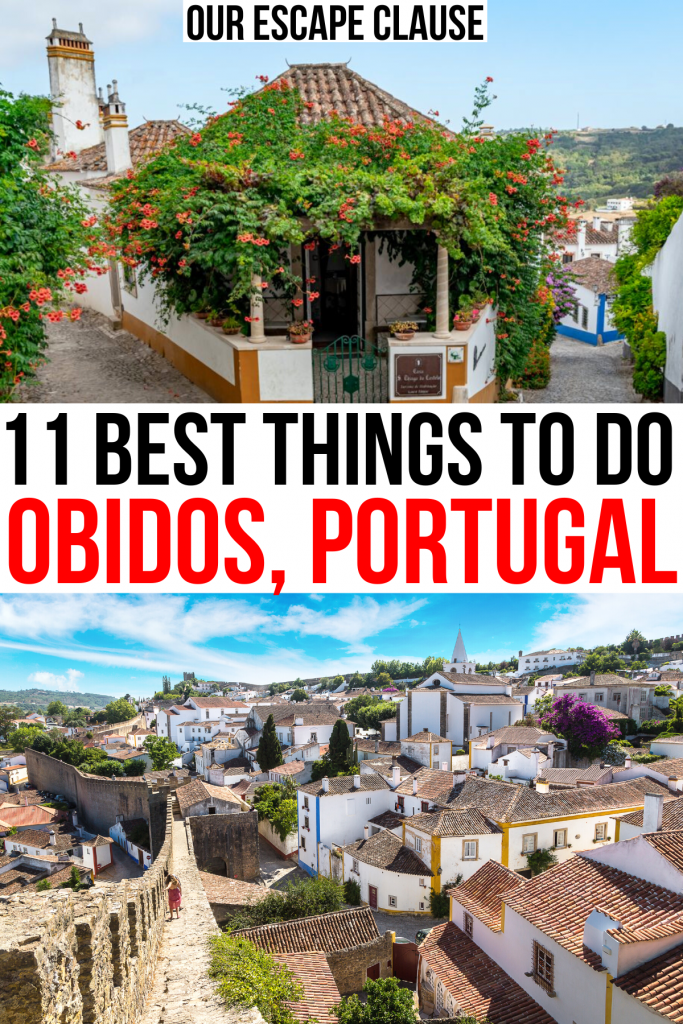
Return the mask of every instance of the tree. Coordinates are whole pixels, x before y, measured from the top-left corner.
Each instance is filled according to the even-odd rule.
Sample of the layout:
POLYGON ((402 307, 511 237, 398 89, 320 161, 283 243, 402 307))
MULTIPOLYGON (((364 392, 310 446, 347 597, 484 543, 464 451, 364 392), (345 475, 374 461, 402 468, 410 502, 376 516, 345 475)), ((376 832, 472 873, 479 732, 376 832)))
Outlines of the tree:
POLYGON ((646 640, 642 633, 636 629, 632 629, 627 635, 625 640, 622 646, 625 653, 630 654, 637 654, 639 650, 646 646, 646 640))
POLYGON ((61 183, 45 169, 45 159, 49 154, 51 136, 49 124, 50 102, 47 98, 24 95, 16 97, 0 89, 0 210, 4 211, 0 223, 0 343, 4 354, 0 366, 0 400, 8 401, 19 382, 33 376, 44 358, 46 323, 65 319, 78 320, 81 309, 63 310, 60 305, 72 304, 78 293, 88 290, 83 280, 88 271, 104 267, 104 251, 92 210, 83 199, 79 188, 61 183))
POLYGON ((337 771, 347 769, 350 765, 352 757, 352 747, 347 724, 343 719, 339 718, 335 722, 330 737, 327 758, 330 763, 337 771))
POLYGON ((55 699, 48 704, 47 709, 47 715, 51 717, 61 717, 67 715, 69 708, 60 700, 55 699))
POLYGON ((62 726, 81 728, 85 727, 86 722, 84 714, 78 714, 74 711, 65 715, 62 720, 62 726))
POLYGON ((147 770, 145 760, 136 758, 126 762, 123 769, 125 775, 129 777, 138 777, 143 775, 147 770))
POLYGON ((15 720, 23 717, 24 713, 19 707, 13 706, 2 706, 0 709, 0 735, 7 740, 9 732, 16 728, 15 724, 15 720))
POLYGON ((42 724, 28 727, 23 726, 10 731, 7 741, 12 750, 17 753, 23 753, 27 747, 30 747, 36 738, 43 730, 42 724))
POLYGON ((124 698, 120 698, 109 703, 105 706, 106 720, 109 724, 116 724, 128 721, 133 718, 138 714, 136 707, 124 698))
POLYGON ((257 753, 257 760, 260 767, 261 771, 268 771, 284 763, 280 743, 278 739, 273 715, 271 713, 266 720, 259 743, 257 753))
POLYGON ((654 694, 656 696, 660 696, 673 697, 674 693, 672 689, 667 683, 662 683, 655 687, 654 694))
POLYGON ((531 872, 532 876, 538 875, 549 868, 558 863, 558 858, 552 849, 538 849, 530 853, 526 853, 528 867, 531 872))
POLYGON ((291 701, 299 702, 308 700, 308 696, 305 690, 300 688, 295 689, 290 698, 291 701))
POLYGON ((296 785, 290 778, 283 785, 269 784, 260 787, 256 792, 254 800, 254 807, 258 813, 259 821, 268 820, 283 843, 288 836, 296 831, 298 816, 297 812, 296 785))
POLYGON ((175 743, 167 737, 153 736, 148 736, 143 743, 143 747, 147 750, 151 757, 153 770, 159 771, 168 769, 179 756, 179 752, 175 743))
POLYGON ((288 1003, 299 1001, 303 995, 303 987, 286 966, 278 963, 265 952, 246 939, 221 934, 210 936, 210 957, 209 976, 218 982, 217 992, 227 1006, 244 1009, 256 1006, 267 1024, 295 1024, 295 1018, 288 1003))
POLYGON ((594 757, 601 753, 610 740, 621 736, 620 730, 612 724, 604 712, 596 705, 583 702, 574 694, 569 693, 553 700, 551 710, 541 715, 541 723, 544 728, 558 736, 566 739, 571 753, 576 757, 594 757))
POLYGON ((264 898, 231 916, 229 922, 229 929, 233 931, 264 924, 315 916, 341 910, 344 903, 344 886, 333 879, 321 875, 315 878, 287 882, 282 890, 271 889, 264 898))
POLYGON ((123 766, 116 760, 107 758, 104 760, 98 760, 94 762, 86 761, 79 766, 80 770, 90 773, 110 778, 121 777, 125 774, 123 766))
POLYGON ((414 1005, 412 991, 406 988, 400 988, 397 978, 391 977, 377 980, 366 980, 363 990, 367 998, 366 1004, 361 1002, 356 994, 343 997, 340 1003, 331 1011, 337 1018, 339 1024, 413 1024, 420 1019, 414 1005))
POLYGON ((62 741, 63 737, 61 733, 55 730, 40 733, 36 736, 31 744, 32 749, 51 756, 54 756, 53 752, 56 745, 62 741))
POLYGON ((375 679, 376 684, 381 687, 391 686, 392 678, 388 672, 380 672, 375 679))

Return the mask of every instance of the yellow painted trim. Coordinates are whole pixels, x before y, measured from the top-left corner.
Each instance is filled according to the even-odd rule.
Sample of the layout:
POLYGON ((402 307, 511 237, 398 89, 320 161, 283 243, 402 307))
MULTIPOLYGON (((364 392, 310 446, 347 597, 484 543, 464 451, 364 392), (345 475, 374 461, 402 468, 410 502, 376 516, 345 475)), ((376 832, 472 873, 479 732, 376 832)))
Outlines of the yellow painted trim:
POLYGON ((433 873, 432 882, 432 890, 436 893, 441 892, 441 878, 439 873, 439 869, 441 865, 441 837, 433 835, 431 847, 431 868, 433 873))
POLYGON ((605 1024, 611 1024, 612 1010, 613 982, 613 976, 607 972, 606 977, 605 1013, 605 1024))
POLYGON ((501 864, 507 868, 509 865, 509 833, 510 825, 498 823, 502 829, 503 833, 502 837, 501 856, 501 864))
POLYGON ((503 901, 501 904, 501 932, 504 932, 505 926, 505 905, 503 901))
POLYGON ((94 63, 94 51, 81 50, 74 48, 58 46, 48 46, 47 51, 48 57, 59 57, 82 60, 87 62, 94 63))
POLYGON ((615 842, 618 842, 620 839, 620 826, 621 820, 618 818, 616 818, 615 831, 615 842))
POLYGON ((468 750, 469 758, 469 767, 471 770, 472 766, 472 744, 470 741, 468 750))
POLYGON ((557 815, 549 816, 543 819, 518 821, 510 823, 495 822, 501 827, 515 828, 546 824, 552 821, 562 821, 577 820, 585 818, 608 817, 612 817, 614 813, 622 814, 629 813, 633 811, 643 809, 643 804, 631 807, 609 810, 604 809, 597 811, 571 815, 557 815))

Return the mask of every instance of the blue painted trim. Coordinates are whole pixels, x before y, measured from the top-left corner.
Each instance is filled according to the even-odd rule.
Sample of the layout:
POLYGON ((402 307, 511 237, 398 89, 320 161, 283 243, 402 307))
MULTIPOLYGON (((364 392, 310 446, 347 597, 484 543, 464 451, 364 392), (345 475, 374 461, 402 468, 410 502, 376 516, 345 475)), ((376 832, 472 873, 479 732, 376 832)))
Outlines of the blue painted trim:
MULTIPOLYGON (((557 325, 557 333, 594 346, 598 345, 598 335, 562 324, 557 325)), ((623 340, 624 336, 617 331, 613 330, 603 334, 603 343, 607 343, 619 340, 623 340)))
POLYGON ((606 297, 604 294, 600 294, 599 299, 599 303, 597 313, 597 329, 596 331, 597 335, 604 335, 606 304, 606 297))
POLYGON ((317 873, 310 867, 306 863, 299 860, 299 867, 312 877, 314 878, 317 877, 317 873))
POLYGON ((316 874, 319 873, 319 856, 320 834, 320 797, 316 796, 316 874))

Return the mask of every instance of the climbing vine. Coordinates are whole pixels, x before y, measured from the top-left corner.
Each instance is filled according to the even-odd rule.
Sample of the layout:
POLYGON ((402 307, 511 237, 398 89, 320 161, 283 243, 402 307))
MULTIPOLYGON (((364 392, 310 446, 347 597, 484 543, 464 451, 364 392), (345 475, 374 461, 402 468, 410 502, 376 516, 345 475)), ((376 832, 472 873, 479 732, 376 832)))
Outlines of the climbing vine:
POLYGON ((393 255, 415 261, 414 286, 426 295, 425 309, 434 310, 436 236, 450 254, 453 309, 466 296, 490 297, 497 306, 498 371, 504 378, 521 369, 544 313, 533 300, 552 251, 552 233, 567 225, 568 203, 557 191, 562 179, 549 152, 554 134, 513 133, 492 137, 482 133, 482 113, 492 100, 489 79, 477 89, 473 114, 458 134, 425 117, 406 122, 388 119, 373 129, 336 115, 308 124, 303 97, 282 78, 270 83, 264 77, 259 91, 234 99, 228 112, 213 117, 114 188, 109 231, 123 261, 156 280, 165 315, 207 311, 248 321, 249 301, 259 281, 287 299, 293 310, 315 294, 318 281, 300 278, 289 264, 290 245, 313 246, 324 239, 353 263, 361 262, 363 234, 381 226, 416 225, 392 238, 393 255))

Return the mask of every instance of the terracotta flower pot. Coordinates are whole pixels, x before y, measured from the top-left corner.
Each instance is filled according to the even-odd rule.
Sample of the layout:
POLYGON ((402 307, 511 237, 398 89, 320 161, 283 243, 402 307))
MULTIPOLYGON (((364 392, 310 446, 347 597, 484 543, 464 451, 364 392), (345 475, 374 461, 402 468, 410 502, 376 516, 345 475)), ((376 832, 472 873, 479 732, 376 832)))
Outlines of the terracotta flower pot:
POLYGON ((456 331, 465 331, 469 330, 472 325, 473 321, 460 319, 454 322, 454 326, 456 331))
POLYGON ((241 332, 239 327, 229 328, 223 327, 222 330, 225 335, 232 336, 239 334, 241 332))
POLYGON ((399 333, 395 333, 394 336, 397 340, 406 341, 411 340, 414 336, 414 332, 403 332, 399 333))
POLYGON ((300 334, 289 334, 290 342, 294 344, 301 344, 309 342, 311 338, 311 334, 309 333, 304 335, 300 334))
POLYGON ((207 312, 197 312, 193 315, 198 319, 202 320, 206 320, 208 319, 210 314, 207 312))

